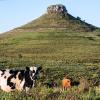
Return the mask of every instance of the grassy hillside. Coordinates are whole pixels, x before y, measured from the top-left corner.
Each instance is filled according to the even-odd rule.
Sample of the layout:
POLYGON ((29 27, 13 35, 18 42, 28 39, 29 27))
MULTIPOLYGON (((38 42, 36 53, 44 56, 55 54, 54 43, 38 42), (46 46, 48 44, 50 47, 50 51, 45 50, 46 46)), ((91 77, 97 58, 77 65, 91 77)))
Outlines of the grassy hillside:
POLYGON ((87 32, 95 30, 97 27, 94 26, 85 22, 86 21, 82 21, 80 17, 78 17, 76 18, 69 14, 69 13, 65 16, 61 14, 57 14, 53 13, 49 14, 48 13, 44 14, 35 20, 32 21, 27 24, 17 28, 11 32, 87 32))
POLYGON ((40 80, 36 81, 37 85, 33 90, 31 90, 32 95, 30 96, 26 94, 23 92, 18 92, 6 94, 5 92, 0 91, 0 95, 1 99, 0 100, 16 100, 29 100, 99 100, 100 98, 100 86, 99 88, 100 82, 100 30, 96 30, 96 27, 87 23, 83 21, 78 17, 76 18, 71 15, 68 12, 67 16, 63 16, 58 14, 51 13, 50 15, 46 14, 43 15, 37 19, 29 23, 4 34, 0 35, 0 69, 10 68, 17 69, 17 68, 21 69, 27 67, 25 66, 30 66, 34 65, 43 67, 43 69, 40 75, 40 80), (88 80, 89 85, 91 86, 89 90, 85 94, 84 91, 78 94, 78 87, 73 87, 66 91, 62 92, 61 89, 61 79, 66 75, 70 78, 72 82, 79 82, 79 80, 83 78, 84 79, 88 80), (44 83, 50 82, 53 78, 57 84, 57 88, 53 89, 49 89, 44 86, 44 83), (94 87, 97 86, 99 87, 94 87))
MULTIPOLYGON (((19 68, 21 69, 26 67, 27 66, 35 64, 38 65, 42 65, 43 69, 42 77, 40 79, 40 84, 50 81, 51 79, 55 79, 58 85, 59 86, 60 86, 62 77, 66 74, 74 81, 79 81, 80 77, 83 77, 87 79, 91 85, 99 85, 100 83, 100 36, 100 32, 98 31, 94 31, 96 32, 74 33, 58 33, 54 32, 42 33, 37 33, 31 32, 11 34, 4 34, 0 36, 0 68, 19 68)), ((32 90, 35 95, 29 96, 26 97, 24 93, 18 93, 15 97, 15 93, 7 94, 0 92, 1 94, 1 100, 3 100, 3 98, 7 98, 10 100, 13 95, 12 100, 17 97, 18 99, 20 95, 20 100, 22 99, 22 98, 26 100, 27 99, 33 100, 33 98, 35 98, 34 100, 39 100, 38 95, 41 95, 42 100, 44 100, 47 98, 51 100, 50 98, 54 98, 56 94, 57 96, 59 93, 59 95, 57 100, 63 100, 71 95, 72 99, 73 100, 75 100, 72 98, 83 100, 83 99, 87 100, 90 98, 94 98, 95 100, 99 98, 99 91, 98 93, 96 89, 90 89, 89 92, 85 93, 86 94, 81 93, 80 95, 77 95, 76 88, 73 87, 72 89, 65 92, 60 92, 59 88, 55 90, 56 89, 46 89, 45 87, 41 87, 41 89, 39 86, 32 90), (72 90, 73 92, 75 94, 72 94, 72 90), (67 93, 68 95, 65 94, 67 93)))
POLYGON ((92 74, 97 77, 99 77, 98 74, 100 75, 98 72, 99 69, 100 71, 100 36, 99 32, 78 33, 36 33, 29 32, 25 33, 7 34, 1 36, 0 39, 0 66, 8 67, 24 67, 28 65, 37 64, 41 65, 45 68, 50 68, 50 70, 56 70, 56 68, 59 68, 59 72, 60 70, 61 72, 59 76, 61 76, 67 72, 67 74, 73 74, 76 71, 80 70, 80 75, 79 76, 86 73, 85 70, 86 70, 88 74, 88 71, 90 71, 91 75, 90 74, 91 79, 93 76, 91 76, 92 74), (68 70, 72 70, 74 72, 72 73, 68 70), (93 70, 95 71, 91 72, 92 68, 94 68, 93 70), (65 68, 65 72, 63 71, 65 68), (72 69, 75 68, 75 70, 72 69), (81 73, 82 70, 83 73, 81 73))
POLYGON ((5 35, 0 37, 0 56, 3 57, 5 56, 7 59, 7 57, 16 58, 16 60, 19 56, 20 55, 22 56, 21 59, 24 58, 25 60, 25 58, 37 60, 51 62, 51 61, 64 62, 68 64, 77 63, 99 63, 100 61, 100 56, 99 58, 100 51, 99 53, 100 48, 99 47, 100 43, 100 39, 99 32, 97 33, 93 32, 95 33, 34 33, 28 32, 26 33, 11 34, 5 35))

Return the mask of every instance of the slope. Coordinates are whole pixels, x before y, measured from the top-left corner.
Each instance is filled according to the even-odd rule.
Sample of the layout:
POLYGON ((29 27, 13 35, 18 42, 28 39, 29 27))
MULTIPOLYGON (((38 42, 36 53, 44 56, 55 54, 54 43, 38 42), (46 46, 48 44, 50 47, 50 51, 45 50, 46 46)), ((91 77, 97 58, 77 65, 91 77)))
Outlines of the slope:
POLYGON ((12 31, 15 32, 83 32, 92 31, 96 29, 97 27, 94 26, 85 22, 86 21, 82 21, 80 17, 78 17, 76 18, 71 15, 67 12, 66 7, 64 5, 60 5, 61 4, 57 5, 52 5, 47 8, 47 12, 40 17, 35 20, 34 20, 27 24, 22 26, 22 27, 17 28, 14 30, 12 31))

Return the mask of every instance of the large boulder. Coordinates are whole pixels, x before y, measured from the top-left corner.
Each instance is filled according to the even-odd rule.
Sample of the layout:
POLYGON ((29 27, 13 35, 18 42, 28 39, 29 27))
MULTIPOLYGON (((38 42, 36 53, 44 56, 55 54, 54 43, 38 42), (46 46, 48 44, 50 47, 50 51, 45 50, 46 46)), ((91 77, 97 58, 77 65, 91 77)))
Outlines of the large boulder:
POLYGON ((62 14, 66 15, 67 13, 66 7, 65 6, 61 4, 56 4, 58 5, 50 5, 47 9, 47 13, 50 14, 54 13, 58 14, 62 14))

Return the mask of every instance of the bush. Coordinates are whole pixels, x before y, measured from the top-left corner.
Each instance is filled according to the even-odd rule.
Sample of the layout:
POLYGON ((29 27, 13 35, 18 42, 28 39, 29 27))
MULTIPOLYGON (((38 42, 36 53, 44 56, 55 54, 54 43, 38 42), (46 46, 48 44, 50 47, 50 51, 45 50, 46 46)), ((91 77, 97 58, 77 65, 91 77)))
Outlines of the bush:
POLYGON ((89 91, 89 84, 87 80, 83 78, 81 80, 80 78, 80 83, 78 87, 79 92, 82 92, 89 91))

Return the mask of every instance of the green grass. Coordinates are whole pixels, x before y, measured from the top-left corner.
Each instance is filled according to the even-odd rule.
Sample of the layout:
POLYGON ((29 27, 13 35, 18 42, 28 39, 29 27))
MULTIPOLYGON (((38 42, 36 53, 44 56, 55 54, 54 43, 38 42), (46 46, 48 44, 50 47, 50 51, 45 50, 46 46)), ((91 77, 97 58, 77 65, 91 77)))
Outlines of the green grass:
POLYGON ((76 18, 69 14, 68 14, 65 16, 62 15, 64 14, 58 14, 54 13, 48 14, 50 13, 45 13, 47 14, 44 14, 35 20, 31 21, 31 22, 16 29, 14 30, 17 31, 23 31, 21 32, 25 31, 24 32, 28 31, 29 33, 29 31, 36 32, 85 32, 92 31, 96 29, 96 27, 93 27, 95 26, 89 24, 85 22, 80 19, 76 18))
POLYGON ((57 88, 51 89, 41 86, 37 86, 39 87, 33 88, 34 89, 30 90, 30 93, 20 92, 16 91, 16 92, 7 93, 0 91, 0 100, 71 100, 69 99, 74 100, 99 100, 100 98, 100 91, 97 91, 96 88, 90 88, 88 92, 82 93, 84 92, 78 93, 77 91, 77 87, 74 87, 69 89, 65 91, 62 91, 61 88, 57 88))
MULTIPOLYGON (((74 81, 79 81, 80 77, 83 77, 87 79, 92 87, 96 84, 100 84, 100 38, 100 34, 99 30, 94 32, 69 33, 60 33, 54 32, 42 33, 28 32, 22 33, 24 32, 12 34, 11 33, 7 34, 4 34, 0 36, 0 68, 15 68, 15 69, 19 68, 21 69, 34 64, 38 65, 42 65, 43 69, 43 73, 41 73, 41 78, 37 81, 40 83, 47 82, 51 80, 51 79, 55 79, 60 88, 61 80, 65 74, 74 81)), ((14 98, 18 98, 20 96, 19 100, 26 100, 27 98, 30 100, 34 100, 31 98, 35 98, 36 96, 37 95, 41 95, 42 99, 40 100, 45 100, 46 97, 50 99, 52 94, 57 95, 54 90, 43 87, 42 86, 39 93, 41 94, 37 94, 38 88, 39 90, 39 86, 36 87, 36 88, 32 90, 33 96, 25 97, 23 96, 26 95, 18 92, 12 93, 6 93, 1 91, 0 94, 1 100, 6 100, 2 98, 8 98, 7 100, 14 100, 14 98), (40 93, 42 90, 44 94, 40 93), (35 92, 36 95, 34 95, 35 92), (47 96, 51 95, 50 96, 50 97, 47 96)), ((93 100, 100 100, 97 98, 100 98, 97 94, 91 94, 90 92, 77 95, 77 92, 74 96, 71 89, 71 91, 67 91, 69 92, 67 96, 70 97, 70 95, 77 100, 77 98, 82 98, 79 100, 92 100, 87 98, 94 98, 93 100)), ((66 98, 66 92, 62 93, 60 93, 58 89, 57 92, 59 94, 58 99, 59 100, 66 98)))
POLYGON ((100 46, 99 48, 100 42, 100 37, 95 35, 95 33, 59 33, 21 33, 18 35, 10 36, 8 35, 7 37, 3 38, 1 38, 0 43, 0 56, 2 57, 6 56, 7 59, 7 57, 9 58, 10 56, 12 60, 14 58, 18 59, 18 55, 21 54, 24 60, 25 59, 31 59, 35 60, 50 61, 48 62, 53 61, 73 63, 99 63, 100 61, 100 56, 99 58, 100 52, 100 46))

